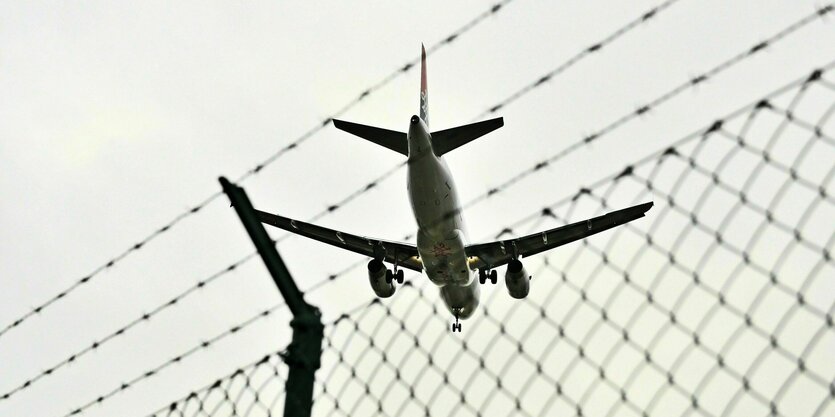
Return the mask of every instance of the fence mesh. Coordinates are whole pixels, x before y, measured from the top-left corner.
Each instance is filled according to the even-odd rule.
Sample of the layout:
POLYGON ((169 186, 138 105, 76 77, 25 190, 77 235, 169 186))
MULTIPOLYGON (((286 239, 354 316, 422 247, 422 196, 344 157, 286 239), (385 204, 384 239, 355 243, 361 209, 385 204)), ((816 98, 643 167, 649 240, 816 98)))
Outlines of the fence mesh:
MULTIPOLYGON (((523 262, 532 276, 531 293, 525 300, 512 300, 501 285, 482 287, 482 306, 459 334, 449 332, 450 317, 433 286, 416 274, 390 300, 371 300, 326 326, 321 369, 317 373, 313 412, 315 416, 394 415, 472 416, 493 415, 697 416, 760 415, 797 416, 835 415, 835 336, 832 316, 835 309, 835 193, 832 182, 835 171, 835 87, 830 72, 818 70, 802 83, 727 117, 657 153, 625 166, 620 172, 515 222, 500 232, 499 237, 526 234, 640 202, 656 202, 646 218, 523 262)), ((281 416, 286 369, 277 351, 157 411, 154 416, 281 416)))

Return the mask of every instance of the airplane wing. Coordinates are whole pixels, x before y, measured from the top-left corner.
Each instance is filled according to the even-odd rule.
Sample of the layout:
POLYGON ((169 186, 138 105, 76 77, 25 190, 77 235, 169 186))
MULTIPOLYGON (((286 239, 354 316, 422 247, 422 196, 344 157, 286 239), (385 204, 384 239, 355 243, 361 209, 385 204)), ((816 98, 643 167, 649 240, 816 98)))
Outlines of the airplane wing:
POLYGON ((652 207, 653 202, 646 203, 612 212, 604 215, 541 232, 514 239, 471 245, 464 248, 467 256, 477 258, 470 265, 475 268, 494 268, 505 264, 514 258, 514 252, 517 258, 526 257, 546 251, 618 226, 640 218, 652 207))
POLYGON ((405 243, 387 241, 355 235, 330 229, 258 210, 254 210, 261 222, 299 235, 370 257, 393 263, 396 259, 399 266, 419 272, 423 269, 416 246, 405 243))

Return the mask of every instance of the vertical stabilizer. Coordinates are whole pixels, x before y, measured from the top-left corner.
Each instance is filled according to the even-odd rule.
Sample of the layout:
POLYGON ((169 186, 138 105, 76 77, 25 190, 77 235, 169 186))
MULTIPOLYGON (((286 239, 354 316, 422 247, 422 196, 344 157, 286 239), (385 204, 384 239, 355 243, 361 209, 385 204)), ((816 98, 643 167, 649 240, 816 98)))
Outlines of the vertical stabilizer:
POLYGON ((429 125, 428 102, 427 74, 426 69, 426 53, 423 44, 421 46, 422 49, 421 54, 421 80, 420 103, 420 118, 425 122, 427 126, 429 125))

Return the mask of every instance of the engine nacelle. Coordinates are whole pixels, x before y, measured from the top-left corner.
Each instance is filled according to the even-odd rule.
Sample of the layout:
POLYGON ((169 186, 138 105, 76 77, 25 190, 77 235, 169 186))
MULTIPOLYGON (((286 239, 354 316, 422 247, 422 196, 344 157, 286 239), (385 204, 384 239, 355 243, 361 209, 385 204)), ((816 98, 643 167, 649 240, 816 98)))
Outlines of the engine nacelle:
POLYGON ((386 282, 386 275, 387 269, 381 260, 371 260, 368 264, 368 275, 371 286, 376 295, 381 298, 387 298, 393 295, 395 291, 395 287, 393 282, 386 282))
POLYGON ((522 263, 518 260, 514 259, 509 262, 506 269, 505 280, 508 291, 511 297, 518 299, 523 299, 528 295, 530 287, 529 284, 529 277, 522 263))

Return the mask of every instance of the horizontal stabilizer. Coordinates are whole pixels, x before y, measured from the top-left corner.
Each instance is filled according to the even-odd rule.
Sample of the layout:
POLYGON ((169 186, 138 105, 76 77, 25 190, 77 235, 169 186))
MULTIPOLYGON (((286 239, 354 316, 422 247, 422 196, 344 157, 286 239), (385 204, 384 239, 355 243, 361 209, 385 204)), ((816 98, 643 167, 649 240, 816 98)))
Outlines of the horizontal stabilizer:
POLYGON ((438 156, 442 155, 503 126, 503 117, 493 119, 466 125, 431 133, 433 152, 438 156))
POLYGON ((404 133, 386 129, 333 119, 334 126, 339 129, 347 132, 399 153, 408 157, 408 148, 407 135, 404 133))

